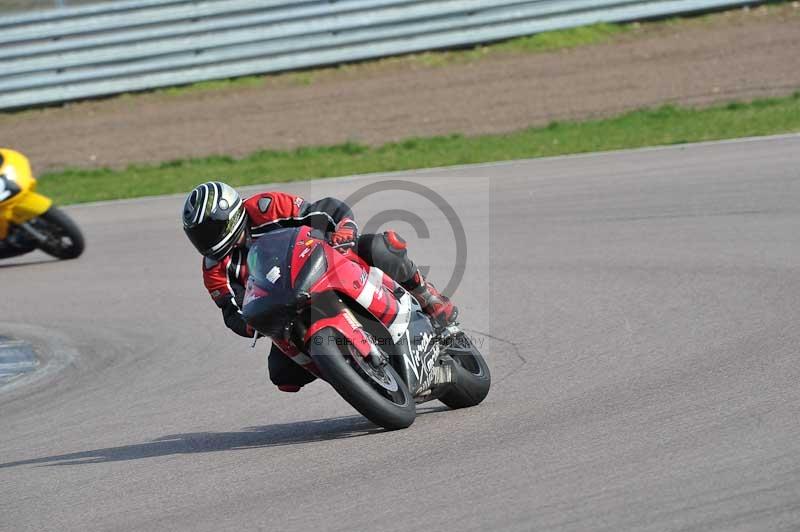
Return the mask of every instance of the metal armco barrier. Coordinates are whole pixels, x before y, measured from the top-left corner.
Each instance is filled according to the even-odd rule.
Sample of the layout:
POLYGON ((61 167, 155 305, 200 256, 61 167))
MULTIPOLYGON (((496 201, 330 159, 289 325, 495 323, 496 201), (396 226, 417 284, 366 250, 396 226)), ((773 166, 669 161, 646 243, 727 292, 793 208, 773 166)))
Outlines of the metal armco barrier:
POLYGON ((0 48, 0 109, 10 109, 224 78, 296 69, 427 50, 481 43, 600 22, 617 22, 740 5, 760 3, 742 0, 674 0, 640 1, 587 0, 428 0, 330 0, 326 1, 224 0, 131 0, 1 17, 0 48))

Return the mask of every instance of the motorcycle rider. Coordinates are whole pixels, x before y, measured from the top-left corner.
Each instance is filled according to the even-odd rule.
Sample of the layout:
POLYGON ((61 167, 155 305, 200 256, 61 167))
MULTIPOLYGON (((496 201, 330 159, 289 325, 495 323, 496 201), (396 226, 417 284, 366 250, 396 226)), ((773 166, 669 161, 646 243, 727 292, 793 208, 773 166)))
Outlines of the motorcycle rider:
MULTIPOLYGON (((223 182, 208 182, 198 186, 189 193, 183 208, 183 228, 190 241, 203 256, 203 281, 213 300, 221 310, 226 326, 243 337, 253 337, 255 333, 243 319, 241 310, 247 278, 247 251, 252 242, 272 230, 285 227, 310 226, 327 234, 330 244, 343 247, 350 246, 368 265, 377 267, 394 279, 414 296, 428 315, 439 324, 446 325, 455 322, 458 311, 449 299, 441 294, 425 279, 407 255, 406 242, 392 230, 379 234, 360 234, 351 209, 343 201, 328 197, 311 203, 299 196, 273 191, 260 193, 243 200, 233 188, 223 182)), ((284 355, 274 341, 268 359, 269 379, 282 391, 295 392, 316 378, 284 355)))

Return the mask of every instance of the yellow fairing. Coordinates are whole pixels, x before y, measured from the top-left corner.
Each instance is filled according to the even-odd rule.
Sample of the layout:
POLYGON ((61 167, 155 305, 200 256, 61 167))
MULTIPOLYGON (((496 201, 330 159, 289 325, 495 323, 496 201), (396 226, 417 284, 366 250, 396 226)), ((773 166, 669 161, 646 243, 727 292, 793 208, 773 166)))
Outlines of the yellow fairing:
POLYGON ((27 158, 18 152, 8 149, 0 148, 0 215, 0 240, 7 236, 9 222, 19 224, 41 215, 49 209, 52 204, 52 200, 35 192, 36 181, 32 174, 27 158))
POLYGON ((17 223, 22 223, 28 220, 43 214, 49 209, 52 204, 52 200, 47 197, 32 191, 29 191, 15 204, 12 210, 10 221, 17 223))

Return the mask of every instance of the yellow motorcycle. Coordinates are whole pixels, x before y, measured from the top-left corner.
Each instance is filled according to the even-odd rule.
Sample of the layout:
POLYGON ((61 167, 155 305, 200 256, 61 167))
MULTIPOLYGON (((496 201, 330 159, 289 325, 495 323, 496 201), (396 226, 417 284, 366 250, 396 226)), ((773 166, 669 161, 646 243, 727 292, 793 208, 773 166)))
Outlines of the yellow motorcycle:
POLYGON ((84 251, 84 239, 76 224, 63 212, 53 205, 52 200, 36 192, 36 180, 33 176, 27 158, 18 152, 0 147, 0 259, 20 255, 38 249, 60 259, 75 259, 84 251))

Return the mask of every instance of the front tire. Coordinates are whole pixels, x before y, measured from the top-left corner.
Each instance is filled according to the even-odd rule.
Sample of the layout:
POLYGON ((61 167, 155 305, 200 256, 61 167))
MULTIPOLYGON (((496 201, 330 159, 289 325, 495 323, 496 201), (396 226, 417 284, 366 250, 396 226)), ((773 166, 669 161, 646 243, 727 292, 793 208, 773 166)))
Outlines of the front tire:
POLYGON ((85 246, 83 235, 75 223, 63 211, 52 205, 48 210, 37 219, 32 221, 36 229, 49 237, 47 241, 39 243, 38 247, 47 254, 62 260, 73 259, 81 255, 85 246))
POLYGON ((358 353, 339 331, 325 327, 311 338, 309 349, 311 357, 325 380, 354 408, 373 423, 390 430, 406 428, 414 422, 416 414, 416 406, 414 400, 405 383, 390 364, 386 364, 380 368, 375 368, 358 353))

